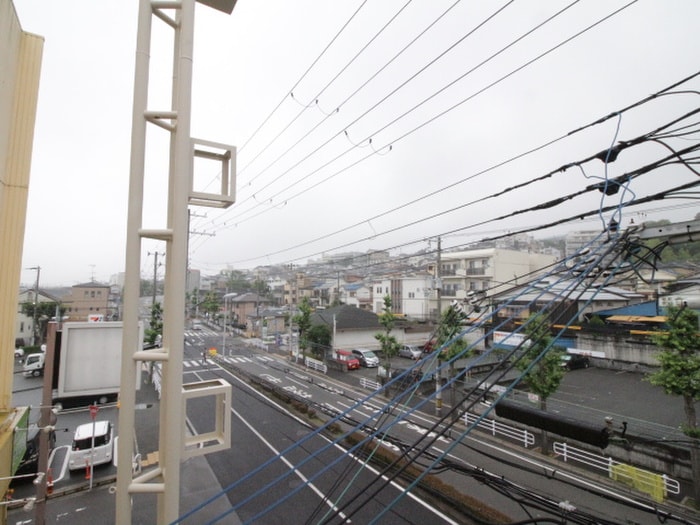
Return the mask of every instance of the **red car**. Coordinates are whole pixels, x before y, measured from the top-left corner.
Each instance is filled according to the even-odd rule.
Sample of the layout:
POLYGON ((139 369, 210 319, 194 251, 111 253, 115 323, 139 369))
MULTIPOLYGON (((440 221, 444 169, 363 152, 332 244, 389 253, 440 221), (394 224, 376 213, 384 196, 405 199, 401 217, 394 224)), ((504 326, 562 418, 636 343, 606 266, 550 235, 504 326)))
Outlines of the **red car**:
POLYGON ((435 348, 436 341, 432 340, 427 341, 423 346, 423 352, 426 354, 431 353, 435 348))
POLYGON ((337 350, 336 353, 335 360, 344 364, 348 370, 360 369, 360 362, 350 351, 344 350, 337 350))

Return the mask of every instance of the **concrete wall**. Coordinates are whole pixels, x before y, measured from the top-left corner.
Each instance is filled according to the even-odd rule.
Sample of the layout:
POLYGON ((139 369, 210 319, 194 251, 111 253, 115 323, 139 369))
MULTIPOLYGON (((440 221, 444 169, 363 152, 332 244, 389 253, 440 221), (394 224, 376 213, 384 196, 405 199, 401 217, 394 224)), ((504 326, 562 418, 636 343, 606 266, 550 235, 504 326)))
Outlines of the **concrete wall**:
POLYGON ((620 335, 607 335, 579 334, 575 347, 580 350, 590 350, 601 351, 605 353, 605 359, 595 358, 591 359, 593 365, 602 368, 641 371, 647 370, 660 366, 656 357, 661 350, 647 338, 642 336, 620 335))

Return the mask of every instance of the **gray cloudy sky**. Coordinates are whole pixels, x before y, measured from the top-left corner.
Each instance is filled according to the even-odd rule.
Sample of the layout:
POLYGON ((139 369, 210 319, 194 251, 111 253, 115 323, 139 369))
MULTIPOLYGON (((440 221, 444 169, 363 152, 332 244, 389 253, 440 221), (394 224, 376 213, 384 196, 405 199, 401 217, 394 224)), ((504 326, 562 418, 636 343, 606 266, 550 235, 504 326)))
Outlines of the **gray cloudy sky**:
MULTIPOLYGON (((427 240, 442 234, 445 248, 655 193, 698 178, 682 165, 668 166, 635 180, 615 196, 586 195, 559 206, 495 222, 491 220, 638 168, 669 154, 664 145, 647 143, 623 152, 614 164, 590 163, 490 200, 481 199, 608 148, 616 140, 630 140, 699 107, 697 94, 677 94, 657 99, 566 138, 567 133, 636 102, 700 70, 697 22, 700 18, 700 2, 693 0, 621 0, 460 2, 431 0, 311 1, 239 0, 231 17, 198 5, 196 12, 192 136, 238 146, 237 203, 227 210, 193 208, 189 265, 209 275, 227 267, 244 268, 279 262, 301 263, 322 253, 392 248, 394 253, 409 253, 428 246, 427 240), (502 162, 557 139, 553 144, 498 167, 502 162)), ((42 285, 70 285, 92 279, 105 281, 124 267, 137 0, 113 2, 13 0, 23 29, 46 37, 35 138, 23 267, 41 266, 42 285)), ((144 227, 164 227, 168 143, 164 130, 149 129, 144 227)), ((149 108, 168 109, 171 65, 170 30, 155 18, 149 108)), ((623 222, 661 219, 690 220, 700 208, 692 200, 674 199, 621 211, 623 222)), ((610 215, 535 234, 544 237, 572 229, 600 229, 610 215)), ((196 170, 196 186, 211 189, 221 174, 209 166, 196 170)), ((164 250, 162 245, 144 243, 143 275, 152 275, 152 252, 164 250)), ((22 272, 22 284, 32 284, 36 273, 22 272)), ((674 142, 674 149, 692 144, 692 136, 674 142)), ((683 87, 698 90, 697 78, 683 87)))

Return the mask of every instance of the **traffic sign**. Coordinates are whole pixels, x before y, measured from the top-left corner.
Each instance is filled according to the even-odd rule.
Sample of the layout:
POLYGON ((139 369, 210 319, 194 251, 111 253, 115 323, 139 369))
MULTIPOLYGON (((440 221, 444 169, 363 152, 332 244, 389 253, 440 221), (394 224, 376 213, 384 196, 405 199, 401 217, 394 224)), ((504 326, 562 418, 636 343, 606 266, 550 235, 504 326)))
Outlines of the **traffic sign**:
POLYGON ((94 404, 93 404, 89 406, 90 414, 90 415, 93 420, 95 419, 98 412, 98 406, 94 404))

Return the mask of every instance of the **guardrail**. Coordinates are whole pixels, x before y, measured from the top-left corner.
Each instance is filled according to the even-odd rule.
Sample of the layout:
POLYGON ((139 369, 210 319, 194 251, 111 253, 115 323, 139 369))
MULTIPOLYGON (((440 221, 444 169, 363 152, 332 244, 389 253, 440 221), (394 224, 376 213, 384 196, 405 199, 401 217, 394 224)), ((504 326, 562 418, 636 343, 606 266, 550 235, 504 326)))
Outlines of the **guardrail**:
POLYGON ((359 380, 361 387, 373 390, 379 390, 381 388, 381 384, 377 382, 364 377, 361 377, 359 380))
POLYGON ((254 346, 261 349, 265 350, 267 353, 269 350, 269 346, 274 343, 268 343, 258 338, 251 338, 245 340, 245 344, 254 346))
POLYGON ((662 501, 668 493, 676 495, 680 493, 680 483, 664 474, 658 474, 616 461, 609 457, 599 455, 572 446, 563 442, 554 442, 553 447, 554 452, 562 458, 565 462, 574 461, 593 469, 604 471, 610 478, 637 489, 650 495, 657 501, 662 501))
MULTIPOLYGON (((483 418, 477 425, 478 428, 488 431, 492 436, 500 435, 519 442, 525 447, 534 445, 535 441, 534 435, 526 430, 516 428, 499 422, 490 418, 483 418)), ((464 418, 464 423, 469 426, 476 422, 479 416, 466 411, 464 418)))
POLYGON ((328 369, 327 365, 321 361, 309 357, 305 357, 304 362, 305 366, 314 370, 319 371, 326 375, 328 369))

